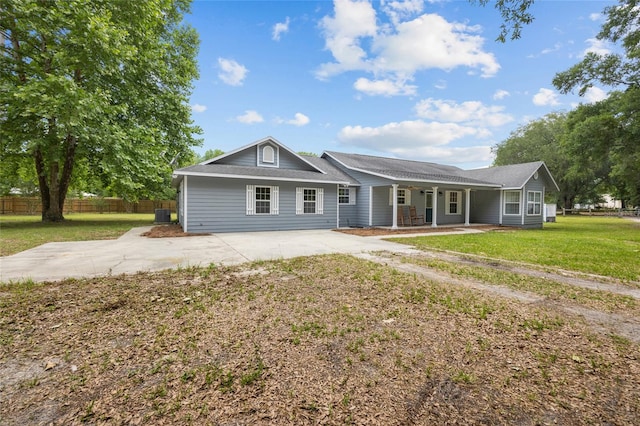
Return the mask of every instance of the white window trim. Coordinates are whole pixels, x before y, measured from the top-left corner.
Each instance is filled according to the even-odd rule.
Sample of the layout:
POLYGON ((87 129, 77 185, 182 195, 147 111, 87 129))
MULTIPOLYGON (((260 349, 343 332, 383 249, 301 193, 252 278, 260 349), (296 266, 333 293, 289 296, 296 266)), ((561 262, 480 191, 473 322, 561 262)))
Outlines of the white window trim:
POLYGON ((296 215, 323 215, 324 197, 324 188, 296 187, 296 215), (315 213, 304 213, 304 190, 316 190, 316 200, 315 202, 316 206, 315 213))
POLYGON ((256 146, 257 152, 256 165, 260 167, 268 167, 279 168, 279 147, 273 145, 269 143, 264 143, 256 146), (263 156, 264 150, 267 146, 272 148, 274 152, 274 156, 273 161, 265 161, 263 156))
POLYGON ((269 145, 265 145, 262 149, 262 161, 265 163, 275 164, 275 151, 273 147, 269 145))
POLYGON ((542 191, 527 191, 526 211, 526 215, 529 216, 542 216, 543 200, 542 195, 542 191), (529 205, 533 203, 533 209, 534 213, 529 213, 529 205), (536 202, 535 199, 535 194, 539 194, 540 196, 540 201, 536 202), (534 201, 530 201, 529 198, 529 194, 534 194, 534 201), (535 214, 535 206, 538 205, 539 207, 539 212, 535 214))
POLYGON ((462 216, 462 191, 445 191, 445 215, 456 216, 462 216), (450 201, 450 193, 457 193, 457 202, 454 203, 450 201), (457 213, 450 213, 450 207, 452 203, 457 205, 457 213))
MULTIPOLYGON (((397 190, 397 194, 398 200, 401 196, 400 193, 403 192, 404 196, 404 203, 397 202, 397 206, 410 206, 411 204, 411 190, 406 188, 398 188, 397 190)), ((392 206, 393 204, 393 188, 389 188, 389 205, 392 206)))
POLYGON ((504 191, 503 202, 503 215, 508 216, 520 216, 521 214, 521 201, 522 195, 521 191, 504 191), (506 208, 507 204, 516 204, 515 202, 511 202, 507 203, 507 196, 506 198, 507 193, 517 193, 518 195, 518 199, 517 203, 518 207, 518 213, 507 213, 507 212, 506 208))
POLYGON ((348 188, 339 188, 338 191, 338 201, 339 205, 355 205, 356 203, 356 188, 350 188, 352 187, 348 188), (348 197, 349 201, 347 203, 341 202, 340 203, 341 194, 340 196, 340 191, 346 191, 348 195, 344 195, 341 197, 348 197))
POLYGON ((279 186, 253 185, 246 185, 246 215, 251 216, 255 215, 260 216, 279 215, 279 186), (256 200, 256 188, 270 188, 270 213, 256 213, 256 205, 258 200, 256 200))

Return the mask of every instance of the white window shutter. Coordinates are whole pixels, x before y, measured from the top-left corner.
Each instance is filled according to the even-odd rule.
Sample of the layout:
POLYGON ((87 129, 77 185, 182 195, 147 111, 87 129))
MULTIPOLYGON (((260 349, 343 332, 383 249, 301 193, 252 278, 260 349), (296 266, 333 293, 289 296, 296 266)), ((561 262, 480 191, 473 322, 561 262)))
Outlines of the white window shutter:
POLYGON ((322 188, 317 188, 316 213, 319 214, 323 214, 323 209, 324 201, 323 203, 324 197, 324 189, 322 188))
POLYGON ((304 207, 303 192, 303 188, 297 186, 296 191, 296 214, 299 215, 304 213, 304 207))
POLYGON ((406 189, 405 192, 405 205, 411 205, 411 192, 413 192, 409 189, 406 189))
POLYGON ((246 214, 249 215, 254 215, 255 213, 255 201, 254 190, 255 186, 253 185, 247 185, 246 188, 246 214))
POLYGON ((389 205, 393 205, 393 188, 389 188, 389 205))
POLYGON ((279 188, 278 186, 275 186, 271 187, 271 214, 274 215, 278 215, 279 213, 279 188))
POLYGON ((356 203, 356 188, 348 188, 349 194, 349 205, 355 205, 356 203))

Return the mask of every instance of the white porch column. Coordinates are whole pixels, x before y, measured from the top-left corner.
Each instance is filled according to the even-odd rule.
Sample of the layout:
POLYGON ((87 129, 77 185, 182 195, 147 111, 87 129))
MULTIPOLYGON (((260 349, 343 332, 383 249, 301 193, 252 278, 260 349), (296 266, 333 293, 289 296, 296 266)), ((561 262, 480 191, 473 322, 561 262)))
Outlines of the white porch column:
POLYGON ((470 188, 465 188, 465 226, 469 226, 470 224, 469 217, 470 219, 470 188))
POLYGON ((397 222, 397 196, 398 184, 392 184, 392 213, 393 217, 392 222, 392 229, 398 229, 397 222))
POLYGON ((439 187, 436 186, 432 187, 433 194, 432 201, 432 227, 435 228, 437 227, 437 219, 438 197, 438 188, 439 187))

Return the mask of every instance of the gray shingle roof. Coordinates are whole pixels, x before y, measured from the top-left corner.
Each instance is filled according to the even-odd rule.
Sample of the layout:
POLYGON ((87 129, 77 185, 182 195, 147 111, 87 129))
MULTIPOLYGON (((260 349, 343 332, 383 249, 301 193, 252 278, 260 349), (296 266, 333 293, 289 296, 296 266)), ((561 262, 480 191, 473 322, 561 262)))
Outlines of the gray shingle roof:
POLYGON ((455 184, 462 184, 496 186, 507 188, 520 188, 524 186, 537 170, 544 169, 544 177, 548 182, 550 186, 558 187, 542 161, 535 162, 470 170, 463 170, 457 167, 433 163, 356 154, 348 154, 331 151, 324 152, 348 168, 397 180, 414 180, 430 182, 441 182, 455 184))
POLYGON ((296 181, 322 182, 355 185, 359 185, 359 182, 331 164, 326 160, 318 157, 302 156, 302 157, 326 173, 291 169, 264 167, 256 167, 221 164, 199 164, 179 169, 174 172, 175 175, 195 175, 229 177, 248 178, 296 181))

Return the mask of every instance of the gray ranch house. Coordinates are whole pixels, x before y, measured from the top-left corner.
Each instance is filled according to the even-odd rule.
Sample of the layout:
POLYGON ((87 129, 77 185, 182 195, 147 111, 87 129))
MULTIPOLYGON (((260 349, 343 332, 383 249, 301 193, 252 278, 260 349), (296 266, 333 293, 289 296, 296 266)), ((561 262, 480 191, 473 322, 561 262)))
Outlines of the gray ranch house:
POLYGON ((491 224, 529 228, 542 228, 545 192, 559 190, 544 162, 536 162, 471 170, 433 163, 327 151, 319 157, 298 154, 270 136, 260 140, 200 164, 175 170, 171 184, 178 189, 178 220, 185 232, 205 232, 209 233, 383 226, 395 228, 408 224, 449 225, 491 224))

